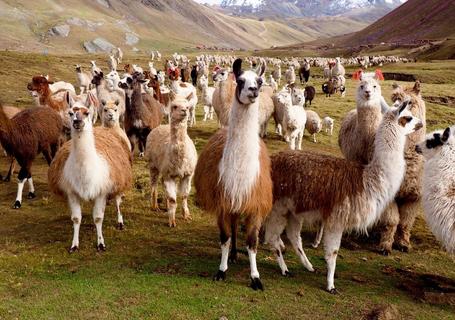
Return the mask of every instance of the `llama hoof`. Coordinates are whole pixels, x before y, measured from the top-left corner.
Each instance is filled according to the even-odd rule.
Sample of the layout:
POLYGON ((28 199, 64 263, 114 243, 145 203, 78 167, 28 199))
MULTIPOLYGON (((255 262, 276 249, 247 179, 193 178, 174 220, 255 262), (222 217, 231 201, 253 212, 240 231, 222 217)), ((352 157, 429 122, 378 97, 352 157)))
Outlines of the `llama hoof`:
POLYGON ((4 177, 4 178, 0 176, 1 180, 4 182, 10 182, 10 177, 8 176, 4 177))
POLYGON ((259 278, 251 278, 251 283, 250 285, 252 289, 256 291, 256 290, 260 289, 259 290, 263 291, 264 289, 263 285, 259 278))
POLYGON ((174 228, 176 227, 176 223, 175 220, 169 222, 169 227, 174 228))
POLYGON ((287 270, 283 273, 285 274, 282 274, 284 277, 291 278, 295 275, 287 270))
POLYGON ((409 253, 410 249, 410 247, 408 245, 404 244, 397 244, 393 247, 397 248, 395 249, 404 253, 409 253))
POLYGON ((27 199, 32 199, 36 198, 36 196, 34 192, 29 192, 27 196, 27 199))
POLYGON ((317 247, 318 249, 319 244, 320 243, 312 243, 311 246, 316 249, 317 247))
POLYGON ((218 271, 213 278, 214 281, 218 281, 223 280, 223 282, 226 278, 226 272, 219 270, 218 271))
POLYGON ((123 230, 124 228, 124 224, 122 223, 117 223, 117 226, 116 226, 118 230, 123 230))
POLYGON ((70 254, 75 252, 79 250, 79 247, 78 246, 75 246, 71 247, 68 251, 70 254))
POLYGON ((13 209, 17 209, 21 208, 21 202, 18 200, 16 200, 13 206, 13 209))
POLYGON ((338 295, 339 293, 337 289, 335 288, 331 288, 333 289, 328 290, 329 293, 333 295, 338 295))
POLYGON ((99 252, 103 251, 102 252, 106 251, 106 245, 102 243, 101 243, 97 245, 97 251, 99 252))
POLYGON ((391 250, 389 249, 380 249, 380 254, 384 256, 389 256, 391 254, 391 250))
POLYGON ((183 219, 186 221, 192 221, 193 220, 192 216, 188 214, 189 215, 184 215, 183 219))

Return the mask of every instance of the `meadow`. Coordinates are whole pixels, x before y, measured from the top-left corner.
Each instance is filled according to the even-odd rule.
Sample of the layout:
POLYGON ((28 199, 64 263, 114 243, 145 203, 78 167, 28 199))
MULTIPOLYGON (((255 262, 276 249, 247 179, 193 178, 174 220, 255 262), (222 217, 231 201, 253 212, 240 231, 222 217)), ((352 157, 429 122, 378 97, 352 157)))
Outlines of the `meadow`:
MULTIPOLYGON (((256 292, 249 288, 249 265, 246 250, 240 254, 238 263, 229 265, 226 282, 214 282, 211 277, 218 269, 220 250, 215 218, 195 206, 193 188, 189 206, 194 220, 186 223, 179 215, 176 228, 169 229, 163 203, 159 212, 150 210, 149 177, 145 161, 135 156, 133 189, 126 194, 123 205, 125 230, 116 230, 116 216, 112 202, 106 209, 104 228, 107 252, 97 253, 95 246, 96 235, 89 204, 83 207, 80 251, 68 254, 72 233, 72 224, 66 203, 49 192, 47 185, 47 165, 40 156, 32 167, 37 199, 24 201, 21 210, 12 209, 17 187, 15 180, 0 183, 0 315, 0 319, 218 319, 223 316, 232 319, 365 319, 376 307, 393 306, 403 319, 455 319, 454 300, 447 302, 427 299, 418 293, 421 288, 421 275, 432 274, 455 280, 454 259, 445 253, 427 228, 421 214, 416 222, 412 238, 413 250, 409 253, 393 252, 388 256, 381 256, 376 251, 377 237, 372 233, 370 237, 352 235, 344 236, 336 270, 336 285, 341 294, 333 296, 324 290, 326 269, 322 248, 314 249, 309 245, 315 234, 314 230, 303 230, 304 247, 308 257, 317 270, 312 274, 303 268, 289 245, 285 257, 293 277, 285 278, 281 276, 273 254, 267 246, 261 245, 258 254, 258 266, 266 291, 256 292)), ((4 104, 30 108, 33 102, 25 86, 35 74, 49 74, 51 79, 75 82, 74 64, 79 63, 88 70, 89 60, 96 59, 101 67, 106 69, 105 57, 84 55, 54 56, 0 51, 0 101, 4 104)), ((310 108, 323 117, 328 115, 335 119, 334 136, 319 133, 317 144, 313 143, 306 132, 302 148, 341 156, 336 137, 343 116, 355 106, 355 81, 347 80, 347 97, 334 96, 327 98, 321 92, 321 70, 314 69, 310 84, 316 87, 317 95, 310 108)), ((383 66, 383 72, 413 73, 422 80, 423 97, 454 97, 455 61, 437 61, 383 66)), ((455 110, 453 105, 438 104, 427 101, 427 132, 455 124, 455 110)), ((199 152, 217 128, 216 121, 202 122, 202 106, 198 105, 197 124, 188 131, 199 152)), ((287 145, 276 136, 272 120, 265 141, 271 153, 286 149, 287 145)), ((147 56, 125 56, 124 61, 146 66, 147 56)), ((390 103, 391 81, 383 81, 383 94, 390 103)), ((8 162, 2 154, 0 161, 0 173, 6 173, 8 162)), ((244 234, 240 232, 239 247, 244 247, 244 234)), ((414 84, 399 82, 407 87, 414 84)))

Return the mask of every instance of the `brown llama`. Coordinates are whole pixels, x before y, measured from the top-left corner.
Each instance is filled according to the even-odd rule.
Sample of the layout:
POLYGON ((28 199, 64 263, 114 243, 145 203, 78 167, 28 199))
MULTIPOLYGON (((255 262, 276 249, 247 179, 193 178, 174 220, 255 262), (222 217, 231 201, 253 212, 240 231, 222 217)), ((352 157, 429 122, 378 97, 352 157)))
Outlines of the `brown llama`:
MULTIPOLYGON (((9 182, 12 174, 14 174, 15 168, 15 164, 16 164, 15 160, 13 156, 7 155, 10 159, 10 166, 7 175, 3 178, 0 174, 0 180, 7 182, 9 182)), ((3 106, 3 109, 6 115, 9 119, 11 119, 22 110, 20 109, 15 107, 9 106, 3 106)))
POLYGON ((258 120, 259 114, 259 91, 262 84, 261 77, 265 70, 263 66, 259 75, 252 71, 241 71, 242 59, 237 59, 233 65, 233 69, 237 84, 231 110, 228 128, 218 131, 208 142, 201 153, 195 171, 196 201, 203 209, 216 214, 220 235, 222 256, 218 272, 214 277, 215 280, 225 280, 228 264, 228 254, 231 261, 235 261, 237 257, 236 241, 237 237, 237 228, 240 218, 244 219, 246 225, 247 239, 247 247, 250 264, 251 286, 254 290, 263 289, 256 263, 256 259, 259 229, 272 208, 272 185, 270 169, 270 160, 266 146, 258 136, 259 126, 258 120), (232 243, 232 247, 229 255, 229 248, 232 243))
POLYGON ((15 158, 20 167, 18 178, 18 189, 16 199, 12 207, 16 209, 21 208, 22 202, 22 193, 25 182, 28 181, 29 191, 27 198, 31 199, 35 197, 35 191, 32 178, 32 165, 35 158, 41 152, 49 164, 50 164, 59 147, 61 141, 63 129, 63 124, 59 115, 53 109, 46 107, 39 107, 23 110, 11 119, 9 119, 0 104, 0 142, 2 146, 7 153, 15 158))

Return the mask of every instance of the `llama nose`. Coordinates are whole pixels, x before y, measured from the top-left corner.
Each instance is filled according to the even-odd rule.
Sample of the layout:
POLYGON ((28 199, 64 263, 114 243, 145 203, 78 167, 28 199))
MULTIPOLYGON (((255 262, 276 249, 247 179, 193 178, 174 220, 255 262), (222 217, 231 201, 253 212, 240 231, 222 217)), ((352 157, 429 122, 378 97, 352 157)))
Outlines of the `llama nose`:
POLYGON ((422 154, 422 150, 420 146, 418 145, 416 145, 415 150, 418 154, 422 154))

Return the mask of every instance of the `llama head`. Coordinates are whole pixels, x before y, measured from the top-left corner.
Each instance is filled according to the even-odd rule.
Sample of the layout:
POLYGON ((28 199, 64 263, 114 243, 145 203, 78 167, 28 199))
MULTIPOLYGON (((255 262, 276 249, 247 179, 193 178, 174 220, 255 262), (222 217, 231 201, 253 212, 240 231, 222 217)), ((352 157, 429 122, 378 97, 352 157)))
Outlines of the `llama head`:
POLYGON ((305 102, 305 97, 304 90, 294 87, 293 87, 291 92, 292 98, 292 103, 295 105, 299 105, 303 106, 303 105, 305 102))
POLYGON ((423 124, 421 120, 413 115, 409 109, 410 103, 407 99, 397 108, 393 107, 384 115, 384 119, 392 119, 392 122, 397 124, 398 129, 402 132, 404 136, 406 136, 414 132, 423 128, 423 124))
POLYGON ((178 95, 175 95, 174 99, 172 100, 170 108, 171 116, 171 122, 174 123, 182 123, 186 124, 188 120, 189 112, 189 105, 190 105, 187 99, 182 96, 178 95))
POLYGON ((49 84, 53 84, 53 82, 48 80, 46 77, 42 76, 36 76, 32 78, 32 82, 31 82, 27 84, 27 88, 29 91, 36 92, 39 94, 42 94, 49 90, 49 84))
POLYGON ((79 74, 82 70, 81 69, 81 66, 78 64, 75 65, 75 69, 79 74))
POLYGON ((415 149, 417 153, 421 154, 427 160, 428 160, 439 154, 444 150, 446 146, 455 144, 455 138, 453 135, 453 129, 448 127, 444 130, 439 130, 431 133, 426 136, 425 140, 416 145, 415 149))
POLYGON ((119 113, 119 101, 118 99, 114 101, 111 100, 107 101, 103 99, 101 101, 103 122, 106 126, 111 127, 114 125, 119 123, 120 114, 119 113))
POLYGON ((393 90, 391 98, 395 105, 403 102, 404 101, 409 101, 409 109, 413 115, 423 120, 425 119, 425 103, 421 95, 421 86, 419 81, 416 81, 413 87, 403 88, 398 85, 394 85, 394 90, 393 90))
POLYGON ((109 72, 106 77, 106 79, 111 80, 120 80, 120 78, 118 72, 113 70, 114 71, 109 72))
POLYGON ((200 78, 200 83, 202 87, 204 87, 208 86, 208 78, 204 75, 203 74, 200 78))
POLYGON ((237 84, 235 93, 237 101, 242 104, 246 105, 254 103, 257 99, 259 95, 259 91, 262 85, 262 78, 261 78, 265 71, 265 66, 266 65, 262 64, 258 75, 255 71, 244 71, 241 69, 242 59, 238 59, 234 61, 233 67, 233 71, 237 84))
POLYGON ((96 61, 92 61, 94 60, 90 61, 91 65, 93 66, 91 67, 96 67, 96 61))
POLYGON ((104 77, 103 72, 96 72, 95 70, 95 73, 91 81, 91 83, 95 85, 96 86, 102 85, 101 84, 102 80, 104 80, 104 77))
POLYGON ((367 78, 365 79, 360 81, 359 85, 357 89, 357 100, 358 104, 362 105, 369 102, 374 103, 379 103, 382 94, 381 92, 381 88, 379 84, 375 79, 371 78, 367 78))
POLYGON ((216 82, 226 81, 228 79, 229 75, 229 73, 227 69, 223 68, 216 68, 213 73, 213 81, 216 82))
POLYGON ((96 105, 96 99, 94 95, 90 92, 88 94, 85 102, 78 100, 74 100, 71 96, 69 92, 65 92, 65 100, 69 108, 68 113, 71 123, 72 129, 79 132, 84 131, 91 130, 92 128, 91 106, 96 105))
POLYGON ((173 67, 168 69, 168 75, 170 80, 173 81, 177 81, 179 79, 180 75, 180 70, 177 68, 173 67))

